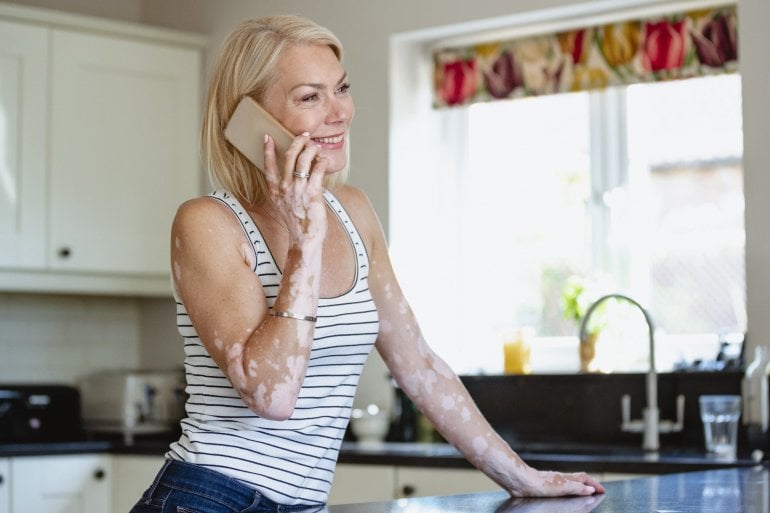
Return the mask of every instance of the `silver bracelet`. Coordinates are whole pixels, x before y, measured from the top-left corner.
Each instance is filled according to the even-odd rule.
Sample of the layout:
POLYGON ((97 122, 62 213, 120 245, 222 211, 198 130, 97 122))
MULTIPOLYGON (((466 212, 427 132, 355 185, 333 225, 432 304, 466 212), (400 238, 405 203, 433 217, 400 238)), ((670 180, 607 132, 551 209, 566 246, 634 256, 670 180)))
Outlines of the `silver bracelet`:
POLYGON ((312 322, 316 322, 318 317, 312 316, 308 316, 299 314, 289 311, 280 311, 271 309, 269 313, 274 316, 294 319, 312 322))

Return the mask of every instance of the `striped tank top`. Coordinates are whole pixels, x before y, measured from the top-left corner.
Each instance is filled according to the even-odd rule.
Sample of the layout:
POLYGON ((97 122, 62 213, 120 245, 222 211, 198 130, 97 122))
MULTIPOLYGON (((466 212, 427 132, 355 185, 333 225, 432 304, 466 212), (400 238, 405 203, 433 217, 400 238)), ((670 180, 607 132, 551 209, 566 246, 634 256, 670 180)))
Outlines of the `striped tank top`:
MULTIPOLYGON (((178 329, 184 340, 187 402, 180 439, 171 445, 166 457, 202 465, 233 477, 255 488, 268 498, 284 505, 317 505, 327 501, 339 450, 349 419, 359 376, 378 333, 378 315, 368 287, 369 260, 363 242, 346 211, 332 194, 326 190, 325 200, 348 234, 356 259, 356 276, 352 287, 341 296, 319 299, 316 327, 307 371, 291 419, 280 421, 264 419, 249 410, 202 344, 187 314, 185 307, 176 295, 178 329)), ((221 191, 210 195, 229 207, 237 217, 253 247, 256 258, 254 270, 264 287, 268 305, 272 306, 278 293, 281 274, 255 223, 234 197, 221 191)))

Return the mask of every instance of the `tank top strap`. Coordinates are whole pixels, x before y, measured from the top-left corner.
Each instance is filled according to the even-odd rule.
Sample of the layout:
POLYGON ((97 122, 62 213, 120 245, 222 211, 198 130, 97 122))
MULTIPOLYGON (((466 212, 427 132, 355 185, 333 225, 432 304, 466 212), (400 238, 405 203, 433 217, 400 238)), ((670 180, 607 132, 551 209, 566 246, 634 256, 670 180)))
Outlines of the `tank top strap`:
POLYGON ((353 246, 356 260, 357 273, 356 283, 367 280, 369 272, 369 263, 368 254, 364 243, 349 214, 336 197, 329 190, 324 190, 324 197, 328 205, 338 218, 348 235, 353 246))
POLYGON ((256 224, 246 210, 235 197, 226 192, 217 190, 207 196, 219 201, 230 208, 237 218, 243 230, 245 235, 250 242, 254 255, 254 267, 252 270, 256 271, 260 259, 260 255, 265 249, 264 239, 256 224))

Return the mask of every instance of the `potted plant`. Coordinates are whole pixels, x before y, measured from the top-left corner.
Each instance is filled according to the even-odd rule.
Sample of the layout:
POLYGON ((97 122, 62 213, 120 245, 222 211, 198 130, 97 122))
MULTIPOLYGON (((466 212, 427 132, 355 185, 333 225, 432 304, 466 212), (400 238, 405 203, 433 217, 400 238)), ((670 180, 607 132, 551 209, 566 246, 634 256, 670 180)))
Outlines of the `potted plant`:
MULTIPOLYGON (((579 337, 579 327, 588 309, 596 298, 589 280, 581 276, 574 275, 569 277, 566 281, 561 293, 562 312, 565 319, 575 322, 579 337)), ((586 334, 579 342, 580 372, 596 372, 597 370, 592 364, 596 355, 596 344, 603 326, 602 315, 605 305, 601 304, 594 313, 590 325, 586 326, 586 334)))

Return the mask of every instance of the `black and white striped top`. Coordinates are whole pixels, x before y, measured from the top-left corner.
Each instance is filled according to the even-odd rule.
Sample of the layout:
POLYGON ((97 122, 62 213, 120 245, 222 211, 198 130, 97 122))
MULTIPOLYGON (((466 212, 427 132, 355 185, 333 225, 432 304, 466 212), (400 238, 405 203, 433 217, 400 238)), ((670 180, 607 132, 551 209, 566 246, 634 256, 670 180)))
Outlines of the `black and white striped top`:
MULTIPOLYGON (((180 439, 171 445, 166 457, 203 465, 231 476, 253 486, 270 499, 285 505, 326 503, 339 450, 349 419, 359 375, 378 333, 378 315, 368 287, 369 260, 363 242, 344 208, 330 192, 325 191, 325 200, 347 231, 357 259, 356 279, 351 289, 338 297, 320 299, 312 349, 306 374, 292 417, 285 421, 275 421, 261 418, 249 410, 201 343, 182 303, 177 296, 177 325, 184 340, 188 401, 180 439)), ((234 197, 216 191, 210 196, 229 206, 236 215, 253 247, 256 256, 254 272, 259 275, 270 307, 274 302, 278 291, 281 274, 255 223, 234 197)))

